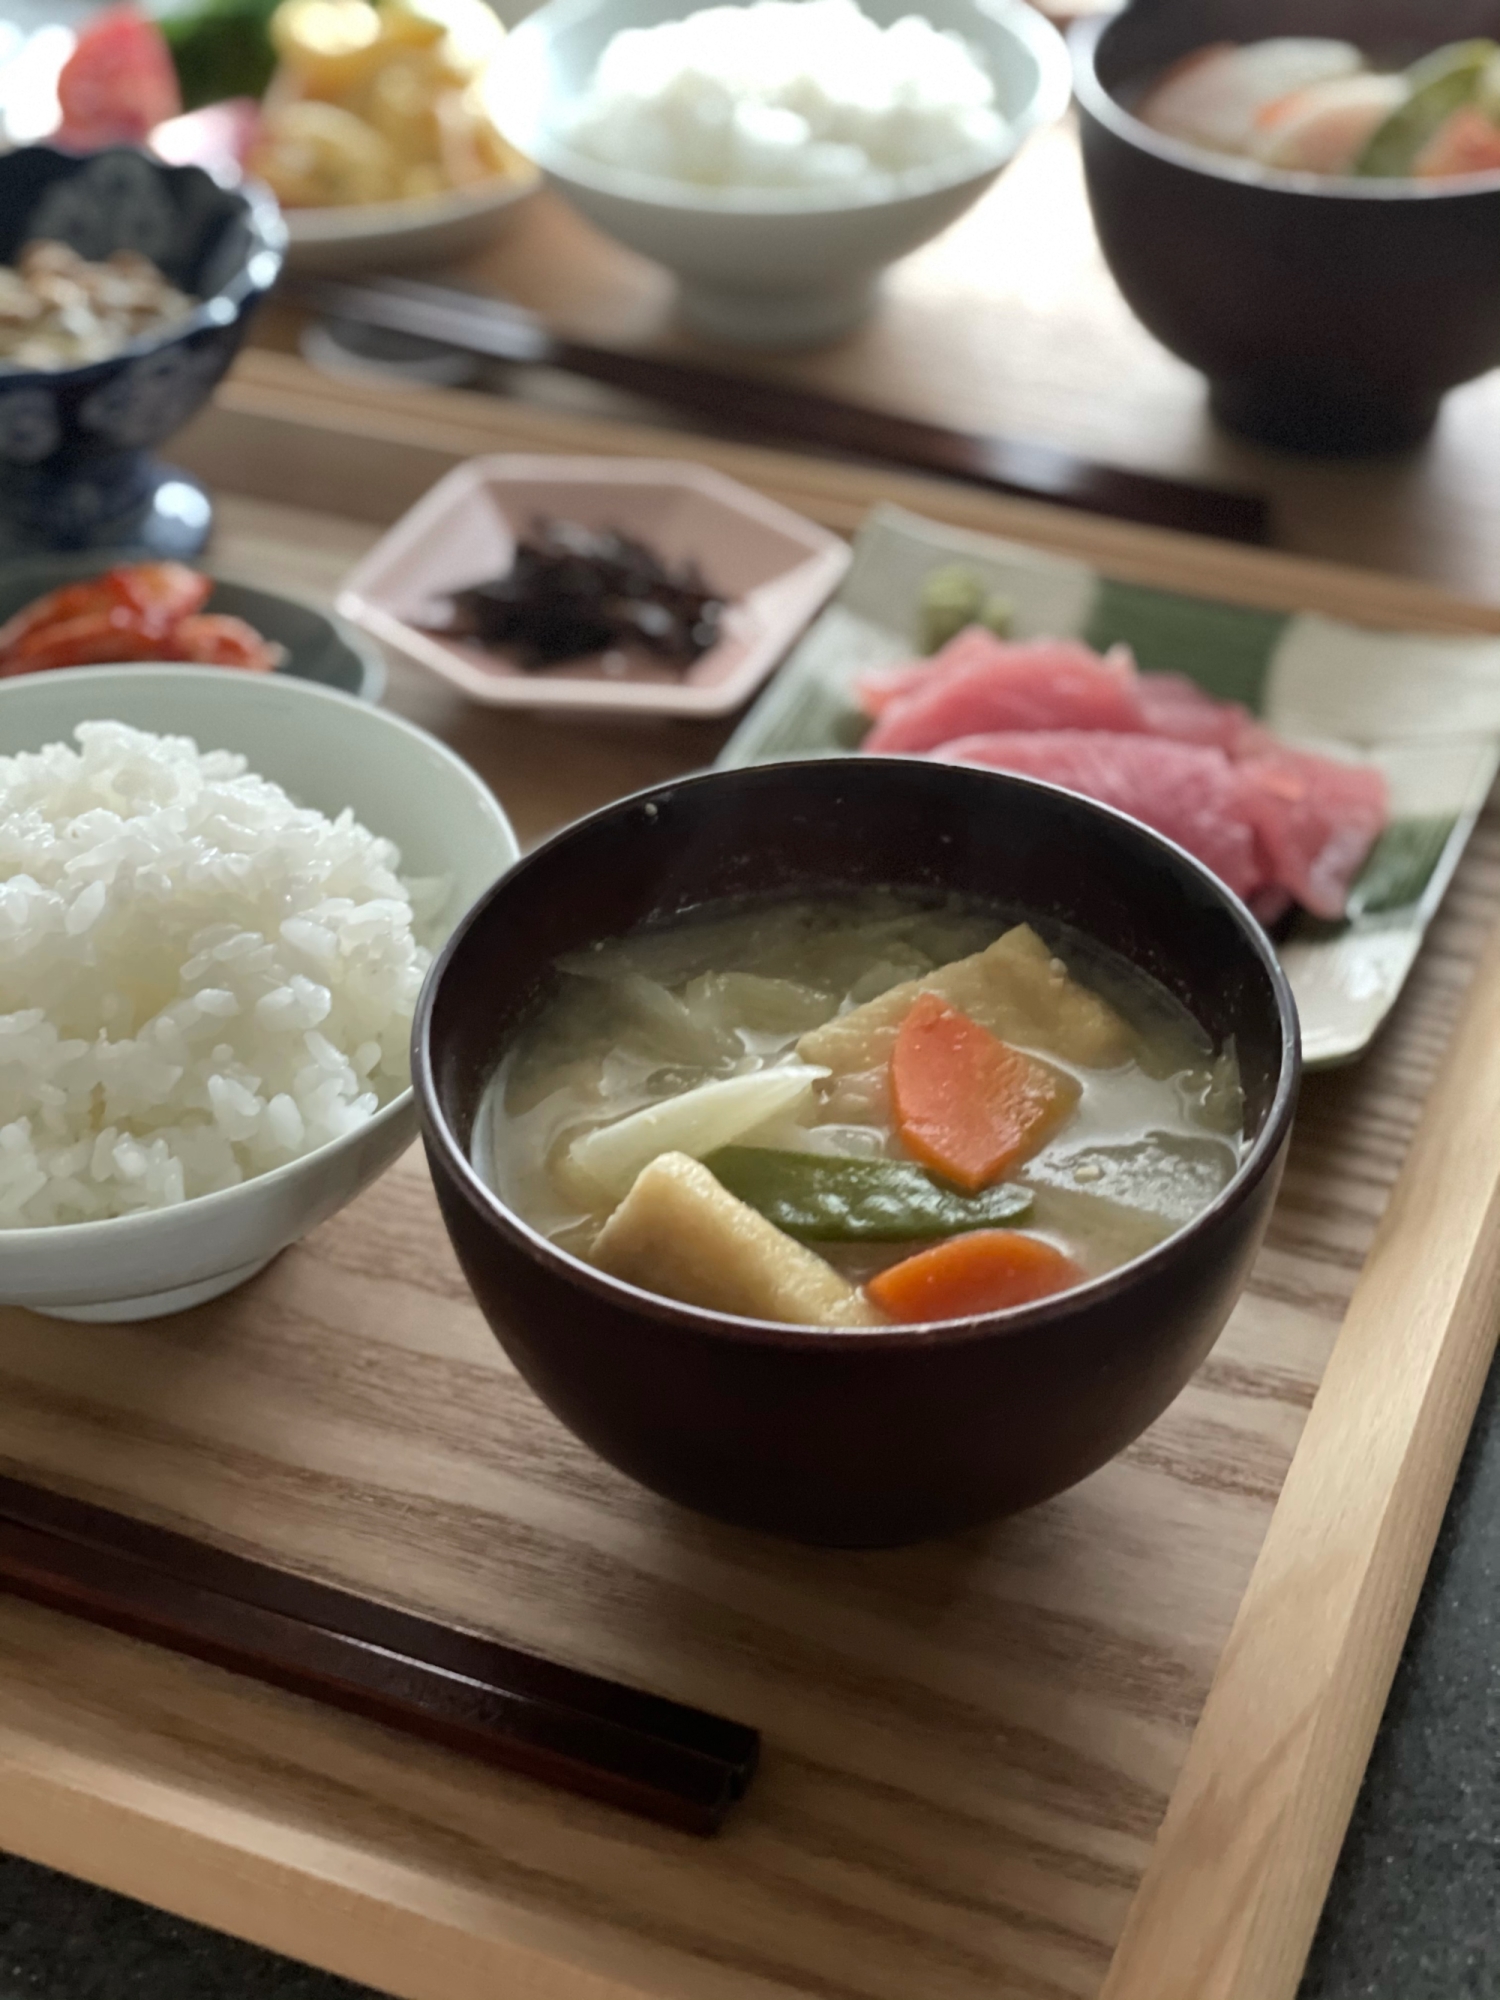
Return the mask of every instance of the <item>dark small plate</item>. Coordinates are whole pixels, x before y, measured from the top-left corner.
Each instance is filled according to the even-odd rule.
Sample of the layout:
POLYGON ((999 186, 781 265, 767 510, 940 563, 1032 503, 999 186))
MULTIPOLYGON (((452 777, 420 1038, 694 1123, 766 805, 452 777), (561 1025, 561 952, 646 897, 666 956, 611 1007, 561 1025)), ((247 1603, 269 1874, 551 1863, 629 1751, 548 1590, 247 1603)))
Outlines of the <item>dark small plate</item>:
MULTIPOLYGON (((370 702, 378 701, 386 680, 384 659, 343 620, 277 594, 233 582, 216 580, 206 610, 241 617, 269 640, 282 644, 289 658, 279 670, 370 702)), ((5 621, 33 599, 64 584, 101 573, 112 560, 131 560, 128 554, 103 559, 97 550, 30 558, 0 565, 0 622, 5 621)))

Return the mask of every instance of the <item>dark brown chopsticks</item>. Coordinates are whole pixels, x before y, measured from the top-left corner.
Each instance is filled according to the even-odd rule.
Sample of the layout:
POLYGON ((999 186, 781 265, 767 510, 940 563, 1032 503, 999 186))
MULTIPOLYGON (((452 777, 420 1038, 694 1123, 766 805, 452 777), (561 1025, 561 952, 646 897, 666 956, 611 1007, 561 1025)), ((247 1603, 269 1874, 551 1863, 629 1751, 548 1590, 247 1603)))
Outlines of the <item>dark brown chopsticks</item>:
POLYGON ((748 1727, 473 1636, 15 1479, 0 1476, 0 1589, 382 1723, 421 1738, 696 1834, 712 1833, 748 1785, 758 1760, 759 1734, 748 1727))
POLYGON ((329 317, 427 340, 501 363, 553 367, 658 401, 752 438, 810 445, 988 487, 1006 493, 1150 525, 1254 544, 1267 542, 1270 516, 1264 498, 1107 466, 1047 445, 957 430, 880 411, 785 383, 661 357, 607 348, 554 335, 538 318, 508 303, 425 282, 395 278, 349 281, 293 277, 285 285, 292 300, 329 317))

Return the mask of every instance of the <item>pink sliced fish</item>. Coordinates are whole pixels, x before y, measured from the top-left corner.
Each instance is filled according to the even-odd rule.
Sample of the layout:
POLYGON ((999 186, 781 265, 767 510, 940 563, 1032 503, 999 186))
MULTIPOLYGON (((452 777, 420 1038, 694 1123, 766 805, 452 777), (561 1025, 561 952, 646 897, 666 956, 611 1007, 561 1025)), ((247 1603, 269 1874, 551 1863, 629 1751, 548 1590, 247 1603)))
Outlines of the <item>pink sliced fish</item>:
POLYGON ((1177 842, 1213 870, 1236 893, 1247 898, 1268 886, 1265 858, 1248 810, 1240 771, 1219 748, 1133 733, 1057 730, 974 734, 946 743, 934 753, 943 760, 970 763, 1046 780, 1121 810, 1177 842))
POLYGON ((1388 788, 1383 774, 1372 766, 1347 764, 1322 756, 1277 745, 1236 765, 1243 789, 1244 807, 1265 855, 1268 875, 1313 915, 1335 920, 1343 915, 1352 885, 1387 821, 1389 809, 1388 788))
POLYGON ((960 634, 931 659, 869 672, 857 683, 861 702, 877 718, 862 748, 878 754, 928 754, 1038 776, 1113 805, 1173 838, 1212 868, 1270 922, 1294 900, 1317 916, 1336 917, 1389 812, 1385 783, 1378 771, 1286 748, 1239 703, 1216 699, 1185 675, 1137 672, 1128 646, 1101 656, 1076 639, 1004 640, 975 626, 960 634))
POLYGON ((945 671, 1008 653, 1013 642, 1004 641, 980 625, 966 627, 933 655, 866 671, 855 680, 855 691, 861 706, 871 717, 879 717, 888 706, 926 686, 945 671))
POLYGON ((1166 673, 1141 674, 1138 682, 1144 728, 1149 733, 1177 740, 1219 747, 1234 759, 1274 746, 1276 740, 1256 722, 1249 710, 1239 703, 1216 699, 1185 675, 1166 673))
POLYGON ((961 736, 999 732, 1043 730, 1088 730, 1120 733, 1144 727, 1133 659, 1127 647, 1116 648, 1103 658, 1079 641, 1059 639, 1007 642, 988 636, 982 649, 975 634, 964 633, 949 645, 965 649, 951 662, 939 653, 910 690, 886 702, 862 748, 883 755, 922 753, 961 736))
POLYGON ((1241 704, 1217 700, 1183 674, 1136 674, 1130 649, 1120 644, 1102 656, 1074 640, 1005 641, 977 626, 966 629, 931 658, 868 671, 855 684, 862 707, 879 721, 889 717, 889 730, 873 730, 864 747, 875 751, 914 748, 916 737, 962 713, 962 734, 1017 728, 1097 728, 1119 733, 1140 731, 1184 741, 1215 745, 1238 757, 1273 741, 1241 704), (921 695, 921 707, 895 715, 898 706, 921 695))

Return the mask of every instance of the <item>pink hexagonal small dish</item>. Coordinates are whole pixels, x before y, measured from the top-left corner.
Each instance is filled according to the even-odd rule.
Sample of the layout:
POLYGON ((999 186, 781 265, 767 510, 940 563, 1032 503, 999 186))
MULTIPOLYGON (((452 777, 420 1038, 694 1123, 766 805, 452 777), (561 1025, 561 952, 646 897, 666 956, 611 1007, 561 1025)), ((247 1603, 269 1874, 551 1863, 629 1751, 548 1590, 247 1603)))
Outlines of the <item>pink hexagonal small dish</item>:
POLYGON ((453 469, 387 533, 348 578, 337 600, 341 615, 482 704, 642 716, 713 718, 734 712, 755 692, 841 581, 851 554, 841 538, 720 474, 689 462, 553 456, 499 455, 476 458, 453 469), (551 519, 630 535, 674 565, 692 561, 726 604, 721 641, 683 672, 634 649, 592 655, 541 670, 527 670, 508 652, 440 632, 453 591, 503 573, 512 562, 516 541, 538 521, 551 519))

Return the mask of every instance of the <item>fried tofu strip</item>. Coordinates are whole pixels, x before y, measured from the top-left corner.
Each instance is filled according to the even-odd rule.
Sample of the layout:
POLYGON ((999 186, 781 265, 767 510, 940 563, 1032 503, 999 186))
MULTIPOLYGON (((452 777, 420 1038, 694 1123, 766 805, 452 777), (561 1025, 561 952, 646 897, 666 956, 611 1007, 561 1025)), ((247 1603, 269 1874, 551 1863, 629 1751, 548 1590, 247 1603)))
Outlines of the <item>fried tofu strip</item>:
POLYGON ((883 1317, 832 1266, 724 1189, 707 1168, 682 1153, 663 1153, 644 1168, 597 1238, 593 1261, 613 1276, 690 1305, 743 1316, 808 1326, 855 1327, 884 1324, 883 1317))
POLYGON ((1013 927, 983 951, 892 988, 871 1001, 803 1035, 796 1048, 806 1064, 824 1066, 836 1077, 877 1069, 888 1063, 900 1024, 921 992, 935 993, 1005 1042, 1054 1055, 1088 1068, 1114 1067, 1129 1056, 1132 1036, 1125 1022, 1107 1002, 1073 979, 1029 925, 1013 927))

